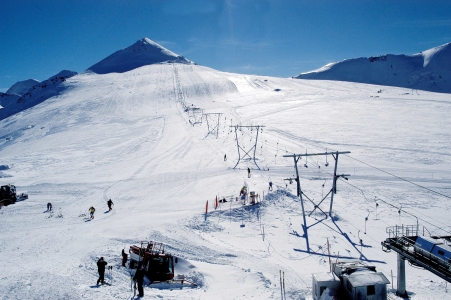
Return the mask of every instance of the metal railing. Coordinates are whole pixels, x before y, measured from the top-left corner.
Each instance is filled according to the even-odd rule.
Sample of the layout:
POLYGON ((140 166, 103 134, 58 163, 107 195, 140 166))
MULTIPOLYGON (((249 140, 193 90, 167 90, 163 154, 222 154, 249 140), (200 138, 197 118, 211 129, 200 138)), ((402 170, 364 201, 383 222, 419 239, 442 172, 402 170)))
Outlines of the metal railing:
POLYGON ((388 227, 386 229, 386 233, 388 233, 390 239, 391 238, 406 236, 418 236, 418 225, 404 225, 398 226, 400 225, 394 225, 396 226, 388 227))

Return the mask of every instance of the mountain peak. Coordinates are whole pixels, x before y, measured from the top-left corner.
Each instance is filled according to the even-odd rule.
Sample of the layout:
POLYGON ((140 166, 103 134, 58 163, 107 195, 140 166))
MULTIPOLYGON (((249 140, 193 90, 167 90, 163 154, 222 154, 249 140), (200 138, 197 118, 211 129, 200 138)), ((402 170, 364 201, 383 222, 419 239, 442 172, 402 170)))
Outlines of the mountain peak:
POLYGON ((20 81, 16 83, 8 89, 7 94, 15 94, 21 96, 27 92, 32 86, 39 83, 39 81, 34 79, 27 79, 29 80, 20 81))
POLYGON ((127 48, 117 51, 99 62, 88 68, 87 70, 98 74, 117 73, 122 73, 147 65, 162 63, 174 63, 193 64, 195 63, 167 49, 148 38, 143 38, 127 48))

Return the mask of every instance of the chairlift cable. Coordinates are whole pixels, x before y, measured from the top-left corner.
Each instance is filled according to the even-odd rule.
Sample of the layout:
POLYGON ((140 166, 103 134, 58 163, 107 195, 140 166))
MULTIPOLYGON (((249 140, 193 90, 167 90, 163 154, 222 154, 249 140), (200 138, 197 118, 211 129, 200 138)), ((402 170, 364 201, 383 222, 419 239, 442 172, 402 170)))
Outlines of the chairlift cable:
POLYGON ((383 170, 377 167, 375 167, 371 165, 345 154, 346 156, 363 164, 380 171, 394 177, 404 181, 412 184, 418 187, 422 188, 439 195, 445 197, 449 199, 451 199, 451 196, 446 195, 421 185, 413 182, 409 180, 403 178, 399 176, 393 174, 389 172, 383 170))
MULTIPOLYGON (((448 232, 448 231, 423 219, 418 218, 415 214, 410 213, 404 210, 401 210, 407 214, 425 222, 426 223, 446 232, 448 232)), ((341 181, 359 190, 363 193, 364 193, 362 189, 356 186, 341 178, 339 178, 341 181)), ((400 208, 378 197, 378 200, 396 209, 400 208)), ((420 212, 415 212, 418 214, 422 215, 427 218, 429 218, 428 216, 420 212)), ((446 227, 449 226, 436 220, 433 220, 436 222, 441 224, 446 227)), ((367 164, 365 163, 360 161, 345 154, 347 156, 364 164, 367 164)), ((328 175, 333 175, 325 170, 321 170, 324 172, 330 174, 328 175)), ((391 173, 385 172, 390 175, 392 175, 391 173)), ((369 201, 366 197, 364 198, 369 201)), ((371 167, 373 166, 369 165, 367 165, 371 167)), ((386 171, 380 170, 384 172, 386 171)), ((393 175, 396 177, 398 176, 393 175)))
MULTIPOLYGON (((449 231, 440 227, 417 216, 411 213, 410 213, 403 209, 399 209, 399 207, 392 204, 378 197, 378 200, 386 204, 411 216, 416 218, 417 219, 445 232, 451 234, 451 231, 449 231)), ((363 190, 351 184, 347 181, 340 178, 339 178, 342 182, 346 183, 351 186, 362 191, 363 190)), ((444 227, 448 227, 448 225, 441 223, 444 227)), ((435 222, 440 223, 436 219, 435 222)))

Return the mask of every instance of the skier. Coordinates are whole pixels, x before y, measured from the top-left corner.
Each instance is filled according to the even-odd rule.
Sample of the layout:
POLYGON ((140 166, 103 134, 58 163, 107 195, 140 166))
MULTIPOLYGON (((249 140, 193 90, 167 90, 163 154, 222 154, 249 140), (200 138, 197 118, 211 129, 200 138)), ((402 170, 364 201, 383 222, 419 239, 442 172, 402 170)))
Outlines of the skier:
POLYGON ((227 161, 227 158, 225 153, 224 156, 224 161, 227 161))
POLYGON ((144 295, 143 286, 145 271, 144 266, 140 263, 134 277, 134 281, 137 282, 138 288, 138 297, 143 297, 144 295))
POLYGON ((108 263, 105 261, 104 261, 103 257, 100 257, 100 258, 97 262, 99 277, 97 281, 97 285, 99 285, 100 281, 103 285, 104 283, 104 279, 105 267, 108 263))
POLYGON ((248 178, 250 178, 250 168, 248 168, 248 178))
POLYGON ((244 185, 240 191, 241 200, 246 200, 247 190, 247 189, 244 185))
POLYGON ((107 202, 109 210, 110 212, 112 209, 112 205, 114 205, 114 204, 110 198, 107 202))
POLYGON ((273 191, 271 190, 273 190, 272 185, 272 181, 269 181, 269 190, 273 191))
POLYGON ((52 211, 52 205, 49 201, 49 203, 47 203, 47 211, 50 211, 48 212, 52 211))
POLYGON ((90 218, 93 219, 94 219, 94 215, 95 209, 92 205, 89 209, 90 214, 90 218))

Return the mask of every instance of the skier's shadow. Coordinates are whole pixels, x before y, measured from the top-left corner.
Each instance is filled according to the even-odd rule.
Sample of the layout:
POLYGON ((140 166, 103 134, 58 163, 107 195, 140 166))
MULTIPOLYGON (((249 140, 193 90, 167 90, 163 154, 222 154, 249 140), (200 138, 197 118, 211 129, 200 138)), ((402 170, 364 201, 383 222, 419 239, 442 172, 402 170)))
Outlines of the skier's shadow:
POLYGON ((99 285, 94 285, 90 286, 90 288, 98 288, 101 286, 99 285))

